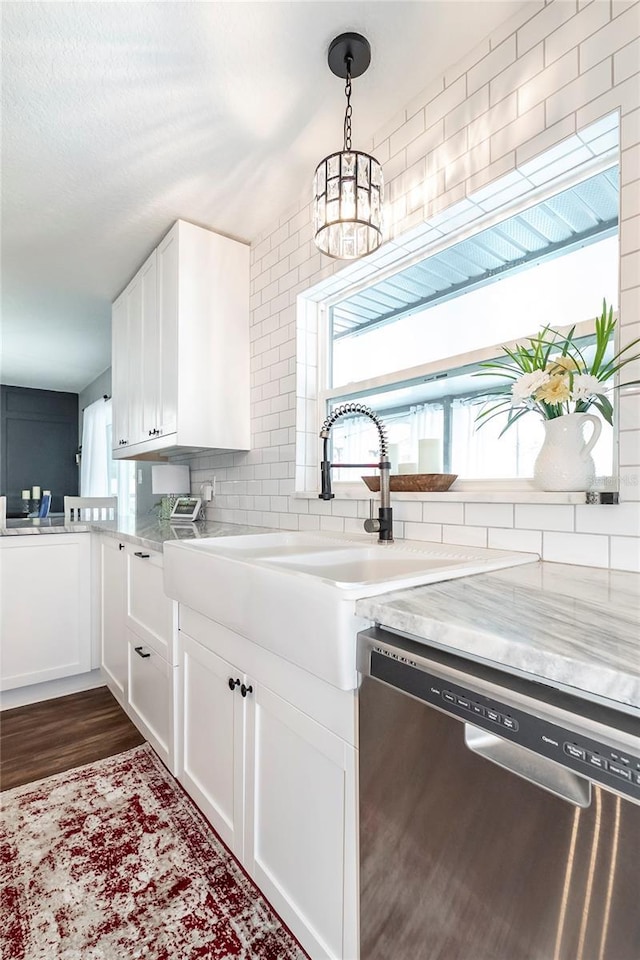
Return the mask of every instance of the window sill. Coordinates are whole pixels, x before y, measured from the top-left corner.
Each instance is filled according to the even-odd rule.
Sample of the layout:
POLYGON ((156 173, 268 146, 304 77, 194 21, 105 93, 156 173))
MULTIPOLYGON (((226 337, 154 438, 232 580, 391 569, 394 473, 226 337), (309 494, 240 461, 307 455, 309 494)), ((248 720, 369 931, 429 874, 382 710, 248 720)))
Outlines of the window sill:
MULTIPOLYGON (((585 492, 546 492, 537 490, 530 486, 519 486, 502 487, 500 484, 481 486, 468 482, 446 492, 393 492, 391 496, 392 502, 397 501, 454 502, 545 504, 584 504, 586 500, 585 492)), ((371 493, 360 483, 334 483, 332 489, 336 500, 366 500, 379 495, 371 493)), ((314 500, 318 498, 319 490, 313 491, 297 491, 294 495, 296 499, 314 500)))

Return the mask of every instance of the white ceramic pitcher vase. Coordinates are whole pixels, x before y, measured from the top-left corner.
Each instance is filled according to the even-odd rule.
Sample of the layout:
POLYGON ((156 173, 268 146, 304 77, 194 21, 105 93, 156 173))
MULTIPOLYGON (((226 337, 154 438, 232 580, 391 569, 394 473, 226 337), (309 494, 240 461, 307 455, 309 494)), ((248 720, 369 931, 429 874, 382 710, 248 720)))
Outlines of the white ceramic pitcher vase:
POLYGON ((593 483, 595 476, 595 467, 593 459, 590 454, 600 435, 602 427, 601 422, 596 416, 586 413, 571 413, 549 420, 544 420, 545 438, 534 465, 534 480, 539 489, 546 491, 587 491, 593 483), (588 422, 592 425, 592 434, 587 442, 584 437, 584 428, 588 422))

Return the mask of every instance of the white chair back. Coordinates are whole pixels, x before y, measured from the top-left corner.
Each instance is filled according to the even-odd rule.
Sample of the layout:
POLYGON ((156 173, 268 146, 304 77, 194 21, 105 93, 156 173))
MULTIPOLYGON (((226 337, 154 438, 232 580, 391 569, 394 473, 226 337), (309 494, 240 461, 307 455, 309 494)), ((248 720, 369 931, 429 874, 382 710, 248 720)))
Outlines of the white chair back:
POLYGON ((6 496, 0 496, 0 527, 6 527, 6 496))
POLYGON ((65 521, 88 521, 113 520, 117 518, 117 497, 74 497, 64 496, 64 513, 65 521))

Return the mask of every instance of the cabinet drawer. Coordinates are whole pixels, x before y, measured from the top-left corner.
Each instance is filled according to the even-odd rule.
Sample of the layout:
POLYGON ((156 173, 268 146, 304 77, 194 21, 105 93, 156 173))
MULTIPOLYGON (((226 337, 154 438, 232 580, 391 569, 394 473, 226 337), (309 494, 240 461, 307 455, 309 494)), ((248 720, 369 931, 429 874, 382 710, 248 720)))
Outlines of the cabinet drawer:
POLYGON ((129 631, 128 636, 128 708, 132 719, 171 770, 173 766, 173 693, 175 668, 171 666, 160 656, 146 644, 141 643, 140 639, 129 631))
POLYGON ((127 627, 158 654, 172 665, 176 662, 172 640, 173 630, 173 602, 165 596, 163 580, 163 559, 161 554, 142 548, 127 547, 127 627))

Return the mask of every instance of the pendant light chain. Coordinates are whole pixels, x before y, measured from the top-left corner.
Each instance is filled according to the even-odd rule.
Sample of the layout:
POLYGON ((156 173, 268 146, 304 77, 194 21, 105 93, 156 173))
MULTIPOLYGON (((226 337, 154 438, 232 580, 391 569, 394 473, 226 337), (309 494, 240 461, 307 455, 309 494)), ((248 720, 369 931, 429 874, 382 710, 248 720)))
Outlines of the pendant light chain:
POLYGON ((347 73, 346 77, 345 92, 347 103, 344 122, 344 151, 351 151, 351 120, 352 116, 351 95, 351 57, 346 57, 346 67, 347 73))

